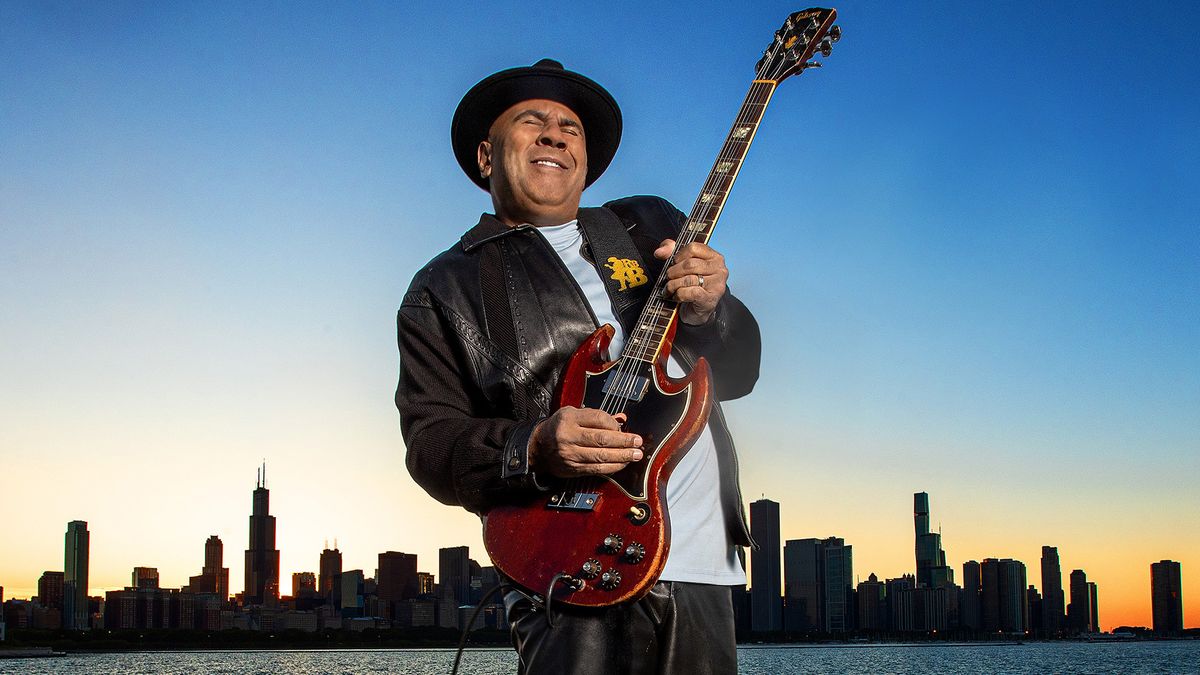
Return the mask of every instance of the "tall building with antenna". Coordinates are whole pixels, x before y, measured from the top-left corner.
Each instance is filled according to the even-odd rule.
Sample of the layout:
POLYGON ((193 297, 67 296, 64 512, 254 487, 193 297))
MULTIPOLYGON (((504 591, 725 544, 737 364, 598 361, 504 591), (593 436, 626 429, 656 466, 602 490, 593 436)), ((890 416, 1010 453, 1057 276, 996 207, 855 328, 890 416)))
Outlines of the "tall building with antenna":
POLYGON ((319 563, 318 593, 330 604, 334 604, 335 596, 339 596, 340 582, 340 576, 342 572, 342 556, 335 538, 334 547, 330 549, 326 540, 325 547, 320 556, 319 563))
POLYGON ((953 584, 953 570, 946 563, 945 553, 942 547, 941 534, 929 531, 929 498, 926 492, 914 493, 915 554, 916 560, 916 580, 918 585, 933 589, 953 584))
POLYGON ((276 546, 276 522, 274 516, 269 515, 269 492, 266 486, 265 462, 259 471, 253 496, 249 528, 249 547, 245 552, 245 587, 243 601, 245 605, 259 605, 279 601, 279 567, 280 553, 276 546))

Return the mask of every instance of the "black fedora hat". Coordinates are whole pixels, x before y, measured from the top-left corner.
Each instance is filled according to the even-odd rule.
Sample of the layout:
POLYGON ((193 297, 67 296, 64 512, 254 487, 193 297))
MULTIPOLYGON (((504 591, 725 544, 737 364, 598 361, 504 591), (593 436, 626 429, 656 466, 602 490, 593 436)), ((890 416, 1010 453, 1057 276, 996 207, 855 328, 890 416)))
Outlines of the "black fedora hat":
POLYGON ((486 140, 491 126, 499 115, 513 105, 525 100, 545 99, 564 104, 580 117, 586 141, 588 169, 584 187, 590 186, 606 169, 616 152, 622 132, 622 119, 619 107, 607 91, 589 78, 563 68, 562 64, 551 59, 542 59, 532 66, 507 69, 489 76, 478 83, 464 95, 454 114, 451 127, 452 147, 460 166, 470 179, 485 191, 489 190, 489 180, 480 176, 477 160, 477 149, 481 141, 486 140))

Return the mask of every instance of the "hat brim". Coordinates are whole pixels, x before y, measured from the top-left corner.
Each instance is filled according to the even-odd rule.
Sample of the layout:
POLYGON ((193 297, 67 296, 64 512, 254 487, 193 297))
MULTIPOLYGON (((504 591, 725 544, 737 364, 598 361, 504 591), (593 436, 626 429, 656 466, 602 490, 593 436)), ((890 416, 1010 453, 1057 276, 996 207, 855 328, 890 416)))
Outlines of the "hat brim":
POLYGON ((466 93, 456 109, 451 126, 451 141, 455 156, 465 174, 483 190, 490 191, 488 179, 480 176, 477 155, 479 143, 487 139, 491 126, 500 114, 515 104, 525 100, 544 99, 555 101, 569 107, 579 118, 584 130, 588 167, 584 187, 590 186, 607 169, 619 145, 622 129, 621 112, 612 96, 601 86, 580 74, 562 69, 560 64, 550 61, 555 67, 543 65, 545 60, 533 66, 508 69, 494 74, 479 82, 466 93))

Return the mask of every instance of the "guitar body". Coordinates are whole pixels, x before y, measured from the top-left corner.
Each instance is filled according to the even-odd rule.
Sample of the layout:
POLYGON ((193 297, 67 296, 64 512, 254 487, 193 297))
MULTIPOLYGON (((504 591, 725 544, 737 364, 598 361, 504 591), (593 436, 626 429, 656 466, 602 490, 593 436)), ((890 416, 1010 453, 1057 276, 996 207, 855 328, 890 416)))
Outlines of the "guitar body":
MULTIPOLYGON (((484 538, 486 548, 495 566, 528 590, 544 595, 558 575, 568 575, 573 583, 560 583, 553 589, 555 602, 595 608, 640 598, 655 584, 667 559, 670 542, 670 521, 663 492, 672 470, 702 432, 712 405, 711 377, 706 360, 700 359, 688 377, 673 381, 665 372, 667 348, 653 363, 647 366, 645 391, 623 409, 629 417, 624 429, 643 437, 643 458, 610 476, 573 479, 556 482, 548 492, 541 493, 527 503, 494 507, 486 516, 484 538)), ((617 361, 604 361, 603 356, 614 332, 610 325, 598 329, 577 350, 566 366, 558 397, 558 406, 601 408, 606 383, 615 381, 617 361)))

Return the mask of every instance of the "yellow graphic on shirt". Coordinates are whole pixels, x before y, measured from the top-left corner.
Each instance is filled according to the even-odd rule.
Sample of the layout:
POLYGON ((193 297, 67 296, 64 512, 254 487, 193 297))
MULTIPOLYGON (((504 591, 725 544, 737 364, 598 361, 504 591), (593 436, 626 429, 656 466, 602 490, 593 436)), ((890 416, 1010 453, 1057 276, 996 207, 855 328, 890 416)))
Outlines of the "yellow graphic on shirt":
POLYGON ((619 282, 621 291, 645 284, 648 280, 644 271, 635 260, 627 259, 619 259, 615 257, 609 257, 605 267, 614 271, 610 278, 619 282))

